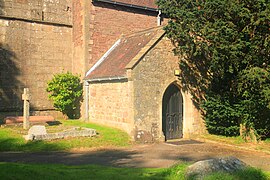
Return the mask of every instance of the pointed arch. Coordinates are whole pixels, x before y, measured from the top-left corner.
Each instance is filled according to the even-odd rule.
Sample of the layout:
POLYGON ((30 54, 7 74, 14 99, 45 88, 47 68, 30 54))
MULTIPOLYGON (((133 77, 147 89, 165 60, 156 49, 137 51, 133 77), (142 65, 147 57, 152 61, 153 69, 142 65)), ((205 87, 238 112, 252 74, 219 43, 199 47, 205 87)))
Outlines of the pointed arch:
POLYGON ((179 88, 176 84, 173 83, 168 86, 163 95, 162 104, 162 130, 165 136, 165 140, 176 139, 182 138, 183 136, 183 97, 179 88))

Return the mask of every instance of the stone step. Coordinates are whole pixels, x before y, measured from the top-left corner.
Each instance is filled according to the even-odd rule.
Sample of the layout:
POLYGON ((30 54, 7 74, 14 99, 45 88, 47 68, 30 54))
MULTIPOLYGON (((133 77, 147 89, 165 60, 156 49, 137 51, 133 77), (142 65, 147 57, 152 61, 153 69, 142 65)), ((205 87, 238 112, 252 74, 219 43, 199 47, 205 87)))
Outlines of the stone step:
MULTIPOLYGON (((30 116, 29 119, 30 122, 48 122, 55 121, 54 117, 52 116, 30 116)), ((9 116, 5 118, 3 123, 6 124, 12 124, 19 123, 23 123, 23 116, 9 116)))

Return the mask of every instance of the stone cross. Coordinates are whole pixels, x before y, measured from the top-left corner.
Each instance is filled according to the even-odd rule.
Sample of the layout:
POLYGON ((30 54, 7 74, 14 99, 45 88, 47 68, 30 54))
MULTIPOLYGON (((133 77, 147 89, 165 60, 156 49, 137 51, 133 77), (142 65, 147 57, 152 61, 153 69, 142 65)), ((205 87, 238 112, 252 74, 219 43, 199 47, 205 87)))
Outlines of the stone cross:
POLYGON ((23 128, 25 129, 29 129, 29 116, 30 102, 29 104, 30 98, 29 90, 28 88, 24 88, 24 93, 22 95, 22 100, 24 101, 23 116, 23 128))

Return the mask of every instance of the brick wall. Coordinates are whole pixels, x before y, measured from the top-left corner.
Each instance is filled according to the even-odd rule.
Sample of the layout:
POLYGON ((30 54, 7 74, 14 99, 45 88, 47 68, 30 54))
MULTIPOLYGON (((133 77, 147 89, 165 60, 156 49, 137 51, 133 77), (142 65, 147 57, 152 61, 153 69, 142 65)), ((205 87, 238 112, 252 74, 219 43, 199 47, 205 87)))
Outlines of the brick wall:
POLYGON ((89 37, 90 37, 88 44, 89 44, 88 49, 89 53, 88 64, 88 69, 121 37, 121 34, 131 34, 131 33, 147 29, 153 27, 157 26, 157 19, 156 21, 157 12, 138 10, 126 7, 118 6, 99 2, 95 2, 97 3, 92 4, 90 11, 89 19, 90 23, 89 37))
POLYGON ((82 7, 83 5, 81 0, 76 0, 78 1, 73 1, 73 39, 74 47, 82 47, 83 41, 83 7, 82 7))
POLYGON ((73 32, 72 37, 73 35, 73 63, 72 61, 73 66, 72 70, 74 73, 81 74, 81 78, 83 78, 85 74, 85 59, 84 46, 85 42, 84 37, 84 15, 83 0, 75 0, 77 1, 73 1, 73 32))
POLYGON ((124 130, 129 133, 131 133, 133 126, 133 119, 132 92, 133 88, 131 82, 107 82, 103 83, 91 83, 89 86, 89 119, 91 122, 95 122, 103 124, 120 128, 124 130))
POLYGON ((71 16, 69 1, 65 0, 3 0, 1 6, 0 29, 0 112, 13 111, 21 111, 22 107, 21 95, 24 87, 29 87, 32 96, 31 105, 31 110, 43 110, 52 109, 52 103, 48 99, 48 95, 46 92, 47 81, 53 77, 53 74, 72 70, 72 35, 71 16))

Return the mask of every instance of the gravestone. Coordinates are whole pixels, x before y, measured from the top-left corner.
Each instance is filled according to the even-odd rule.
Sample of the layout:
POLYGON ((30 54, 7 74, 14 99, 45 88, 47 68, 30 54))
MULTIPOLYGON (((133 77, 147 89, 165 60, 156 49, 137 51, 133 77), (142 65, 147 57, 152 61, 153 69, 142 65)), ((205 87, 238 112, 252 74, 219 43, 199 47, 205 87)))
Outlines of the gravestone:
POLYGON ((32 140, 36 137, 34 136, 45 135, 47 134, 47 132, 45 126, 41 125, 35 125, 31 127, 28 131, 28 135, 26 135, 23 137, 27 140, 32 140))
POLYGON ((25 129, 29 129, 29 114, 30 104, 29 100, 30 102, 30 97, 29 90, 28 88, 24 88, 24 93, 22 95, 22 100, 24 101, 23 116, 23 128, 25 129))
POLYGON ((31 127, 28 132, 28 135, 32 135, 30 134, 35 135, 43 135, 47 134, 47 132, 45 126, 41 125, 35 125, 31 127))

